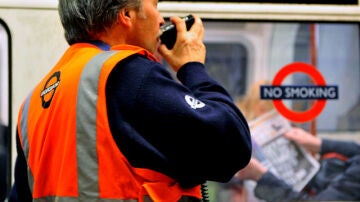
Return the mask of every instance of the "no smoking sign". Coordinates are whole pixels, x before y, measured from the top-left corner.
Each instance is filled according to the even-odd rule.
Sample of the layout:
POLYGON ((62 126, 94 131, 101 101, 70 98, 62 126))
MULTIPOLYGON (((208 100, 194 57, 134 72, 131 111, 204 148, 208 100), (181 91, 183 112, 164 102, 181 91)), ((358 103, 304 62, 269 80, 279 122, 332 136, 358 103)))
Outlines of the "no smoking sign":
POLYGON ((313 120, 321 113, 325 106, 328 99, 338 99, 338 87, 333 85, 326 85, 326 81, 319 71, 314 67, 308 64, 300 62, 296 62, 285 66, 277 73, 273 81, 271 86, 261 86, 260 93, 261 91, 261 99, 270 99, 273 101, 274 105, 278 112, 288 119, 292 121, 301 123, 313 120), (281 85, 285 78, 290 75, 298 72, 306 74, 311 77, 315 84, 316 85, 297 85, 293 86, 287 85, 281 85), (293 100, 297 99, 304 100, 315 100, 314 104, 307 110, 302 112, 292 110, 287 108, 283 101, 284 99, 293 100))

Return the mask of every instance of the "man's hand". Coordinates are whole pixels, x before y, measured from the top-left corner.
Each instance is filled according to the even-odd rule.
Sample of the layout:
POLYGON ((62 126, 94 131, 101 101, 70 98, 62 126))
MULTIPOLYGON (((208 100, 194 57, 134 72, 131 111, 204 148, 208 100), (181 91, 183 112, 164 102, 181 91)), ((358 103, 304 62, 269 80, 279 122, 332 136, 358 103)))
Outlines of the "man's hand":
POLYGON ((284 134, 285 137, 290 140, 294 141, 305 148, 311 152, 312 152, 316 153, 320 151, 320 149, 322 141, 321 139, 311 134, 300 128, 293 127, 291 130, 284 134))
POLYGON ((267 172, 267 168, 262 165, 259 161, 252 157, 248 165, 247 166, 236 173, 235 176, 236 177, 243 180, 248 179, 252 180, 257 181, 261 178, 261 176, 267 172))
POLYGON ((173 48, 170 50, 162 43, 159 48, 159 52, 172 68, 176 72, 185 64, 189 62, 199 62, 204 64, 205 60, 206 53, 206 49, 204 43, 203 44, 204 28, 202 22, 199 16, 193 14, 194 19, 194 23, 188 32, 185 23, 181 18, 177 17, 171 17, 171 22, 175 24, 177 31, 177 36, 176 41, 173 48))

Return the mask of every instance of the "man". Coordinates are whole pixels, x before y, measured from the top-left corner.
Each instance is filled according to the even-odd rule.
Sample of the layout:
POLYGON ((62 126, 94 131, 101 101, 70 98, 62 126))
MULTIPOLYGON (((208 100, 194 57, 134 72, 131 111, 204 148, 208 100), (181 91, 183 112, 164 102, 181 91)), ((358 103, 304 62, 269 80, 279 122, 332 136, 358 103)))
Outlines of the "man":
POLYGON ((188 32, 184 21, 177 17, 170 18, 177 28, 177 40, 171 51, 159 43, 160 26, 165 23, 157 8, 158 0, 59 0, 59 13, 65 32, 65 37, 70 46, 59 61, 49 73, 34 89, 21 106, 18 121, 18 157, 15 172, 15 183, 12 196, 21 201, 33 199, 51 201, 55 200, 64 201, 159 201, 163 202, 188 201, 201 201, 200 185, 208 180, 225 182, 248 163, 251 156, 251 143, 249 131, 246 121, 225 89, 206 74, 204 63, 206 50, 203 41, 204 29, 200 18, 196 15, 194 24, 188 32), (153 55, 158 51, 177 73, 178 81, 174 80, 153 55))
POLYGON ((249 179, 257 182, 254 192, 258 198, 269 202, 306 201, 360 201, 360 195, 360 145, 354 142, 325 139, 321 139, 312 135, 301 128, 294 128, 285 134, 285 137, 294 141, 308 150, 313 153, 319 153, 322 158, 320 169, 313 179, 308 184, 304 190, 299 192, 292 189, 292 187, 271 173, 267 168, 254 158, 251 159, 249 164, 234 176, 239 179, 249 179))

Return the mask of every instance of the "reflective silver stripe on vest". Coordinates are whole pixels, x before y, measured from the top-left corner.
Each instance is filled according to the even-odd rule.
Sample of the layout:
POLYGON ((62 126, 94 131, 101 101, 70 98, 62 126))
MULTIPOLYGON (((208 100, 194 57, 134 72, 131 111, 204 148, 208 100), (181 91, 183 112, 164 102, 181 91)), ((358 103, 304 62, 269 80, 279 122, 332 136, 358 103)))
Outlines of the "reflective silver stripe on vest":
MULTIPOLYGON (((76 110, 76 132, 77 150, 78 182, 79 195, 78 198, 65 197, 43 198, 44 200, 50 199, 50 201, 68 202, 79 201, 114 202, 136 202, 139 200, 133 199, 103 199, 99 198, 98 166, 98 161, 96 143, 96 126, 97 116, 96 112, 97 108, 96 104, 98 99, 98 84, 101 70, 104 63, 112 56, 118 52, 116 51, 108 51, 99 54, 92 58, 87 64, 83 70, 80 80, 78 91, 78 96, 76 110)), ((144 202, 152 202, 149 196, 144 196, 144 202)))
MULTIPOLYGON (((137 202, 137 200, 129 199, 125 200, 121 200, 103 199, 92 199, 80 200, 79 198, 67 197, 44 197, 36 199, 35 199, 32 201, 37 202, 47 202, 51 201, 62 202, 77 202, 81 201, 88 202, 137 202)), ((147 196, 144 200, 144 202, 152 202, 147 196), (146 199, 147 198, 149 199, 146 199)))
POLYGON ((98 98, 98 84, 100 72, 104 62, 117 52, 103 52, 97 55, 90 60, 85 67, 82 72, 78 89, 78 96, 76 110, 76 128, 77 154, 78 182, 79 200, 87 200, 90 198, 99 198, 98 168, 96 141, 96 123, 97 117, 96 110, 96 105, 98 98))
MULTIPOLYGON (((22 140, 23 150, 26 161, 28 161, 29 152, 28 135, 28 129, 27 131, 28 126, 27 124, 28 118, 29 106, 32 94, 32 91, 28 96, 24 102, 24 104, 21 113, 22 114, 20 122, 20 131, 22 140)), ((33 191, 34 181, 33 175, 31 171, 29 166, 27 166, 28 181, 31 192, 33 191)))
MULTIPOLYGON (((51 201, 62 202, 78 202, 79 200, 78 198, 68 197, 45 197, 41 198, 32 200, 35 202, 47 202, 51 201)), ((85 202, 90 202, 94 201, 99 202, 136 202, 138 201, 133 199, 121 200, 103 199, 91 199, 93 200, 86 199, 85 202)), ((187 196, 183 197, 177 202, 201 202, 201 200, 200 199, 196 199, 189 197, 185 197, 187 196)), ((150 198, 149 196, 144 196, 144 202, 153 202, 150 198)))

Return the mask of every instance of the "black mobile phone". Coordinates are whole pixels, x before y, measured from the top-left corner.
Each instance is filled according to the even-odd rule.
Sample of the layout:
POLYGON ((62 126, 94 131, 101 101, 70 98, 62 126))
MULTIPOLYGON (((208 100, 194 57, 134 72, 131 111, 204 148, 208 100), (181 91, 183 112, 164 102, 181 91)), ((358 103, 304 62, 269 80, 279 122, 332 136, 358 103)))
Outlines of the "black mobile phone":
MULTIPOLYGON (((172 49, 176 41, 177 30, 176 29, 175 25, 169 22, 168 22, 160 28, 162 32, 161 37, 160 35, 161 43, 166 45, 168 49, 172 49)), ((186 25, 188 31, 193 24, 194 22, 194 19, 192 15, 188 15, 182 18, 185 21, 186 25)))

